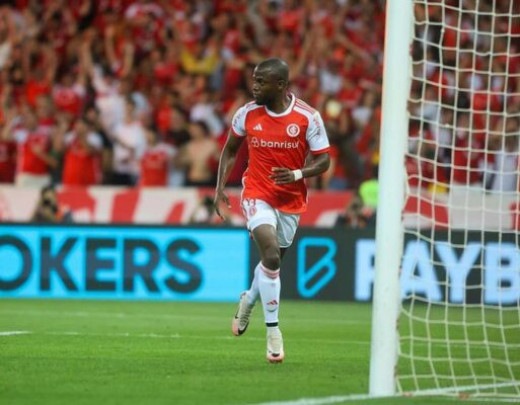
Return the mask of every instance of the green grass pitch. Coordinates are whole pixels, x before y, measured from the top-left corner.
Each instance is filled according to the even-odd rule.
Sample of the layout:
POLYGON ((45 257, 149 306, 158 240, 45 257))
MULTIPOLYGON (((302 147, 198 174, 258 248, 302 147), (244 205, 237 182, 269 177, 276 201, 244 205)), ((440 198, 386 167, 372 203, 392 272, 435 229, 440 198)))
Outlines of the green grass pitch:
POLYGON ((364 304, 311 302, 281 302, 281 325, 284 336, 286 359, 283 364, 268 364, 265 358, 265 331, 260 307, 256 308, 248 332, 239 338, 231 335, 229 323, 237 305, 229 303, 141 302, 49 300, 15 300, 1 299, 0 304, 0 404, 176 404, 254 404, 301 400, 298 405, 338 403, 391 405, 398 404, 464 404, 481 405, 487 403, 444 397, 399 398, 373 400, 363 399, 334 402, 332 397, 368 393, 371 306, 364 304))

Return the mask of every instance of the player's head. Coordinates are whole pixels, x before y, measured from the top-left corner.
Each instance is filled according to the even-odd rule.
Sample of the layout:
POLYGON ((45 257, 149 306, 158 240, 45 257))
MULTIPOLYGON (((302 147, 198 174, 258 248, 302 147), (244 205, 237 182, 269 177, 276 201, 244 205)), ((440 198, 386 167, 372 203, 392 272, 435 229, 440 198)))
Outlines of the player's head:
POLYGON ((289 79, 289 69, 286 62, 278 58, 271 58, 265 60, 257 65, 253 73, 253 95, 257 104, 263 105, 267 105, 280 98, 285 96, 287 90, 289 79))

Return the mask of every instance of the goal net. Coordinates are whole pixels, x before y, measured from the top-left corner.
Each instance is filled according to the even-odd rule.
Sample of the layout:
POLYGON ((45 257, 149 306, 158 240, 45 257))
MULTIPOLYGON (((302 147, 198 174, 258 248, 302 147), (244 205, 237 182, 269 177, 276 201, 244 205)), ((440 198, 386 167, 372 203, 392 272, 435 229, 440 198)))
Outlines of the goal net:
POLYGON ((399 318, 397 376, 397 390, 402 393, 456 394, 462 396, 488 396, 513 400, 520 398, 520 171, 520 0, 413 0, 414 24, 412 45, 411 89, 408 101, 409 135, 405 161, 407 178, 404 215, 404 238, 400 280, 402 302, 399 318))

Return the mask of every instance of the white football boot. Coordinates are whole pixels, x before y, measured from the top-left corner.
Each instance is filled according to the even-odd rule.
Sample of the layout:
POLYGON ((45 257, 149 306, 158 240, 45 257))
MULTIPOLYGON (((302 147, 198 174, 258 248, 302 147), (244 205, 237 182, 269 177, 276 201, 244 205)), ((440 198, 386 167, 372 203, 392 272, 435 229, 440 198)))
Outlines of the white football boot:
POLYGON ((277 328, 268 328, 267 337, 267 360, 271 363, 279 363, 283 362, 285 356, 283 346, 283 339, 281 331, 277 328))
POLYGON ((249 304, 247 300, 247 293, 243 292, 240 297, 238 307, 235 315, 232 321, 232 332, 235 336, 239 336, 246 332, 249 322, 250 316, 254 307, 254 305, 249 304))

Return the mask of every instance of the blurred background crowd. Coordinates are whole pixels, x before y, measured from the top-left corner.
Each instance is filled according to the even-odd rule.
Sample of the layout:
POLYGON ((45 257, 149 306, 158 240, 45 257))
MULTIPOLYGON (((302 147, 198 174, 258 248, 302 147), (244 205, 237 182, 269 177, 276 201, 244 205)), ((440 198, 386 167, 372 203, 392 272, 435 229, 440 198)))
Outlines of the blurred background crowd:
POLYGON ((520 1, 469 0, 459 1, 438 1, 424 0, 415 7, 415 36, 412 50, 413 54, 412 85, 409 103, 410 124, 409 129, 409 149, 406 163, 410 185, 441 192, 460 186, 499 192, 519 192, 520 80, 520 1))
MULTIPOLYGON (((363 178, 364 168, 377 164, 377 138, 379 122, 384 24, 383 1, 214 0, 192 1, 160 0, 19 0, 0 8, 0 87, 2 104, 1 181, 40 187, 51 179, 57 184, 72 185, 108 184, 113 185, 174 186, 213 185, 220 151, 226 138, 232 115, 239 106, 250 100, 250 82, 254 66, 262 59, 273 56, 284 58, 291 67, 292 91, 322 112, 334 149, 334 164, 330 171, 311 186, 323 189, 355 187, 363 178)), ((243 150, 229 183, 238 185, 247 159, 247 150, 243 150)))
MULTIPOLYGON (((292 91, 322 113, 333 148, 333 163, 329 171, 310 186, 321 189, 356 189, 363 181, 373 177, 378 161, 385 14, 383 0, 66 0, 13 0, 0 7, 0 95, 1 99, 0 182, 42 187, 49 183, 68 185, 214 186, 219 153, 226 139, 231 117, 239 106, 250 100, 250 85, 253 67, 264 58, 278 56, 289 63, 292 91)), ((493 17, 491 11, 509 13, 508 4, 489 0, 460 2, 466 11, 457 19, 454 9, 448 6, 457 0, 417 2, 415 12, 417 20, 410 113, 410 148, 406 163, 412 185, 428 188, 451 181, 482 184, 494 181, 482 172, 496 170, 498 152, 517 156, 520 103, 519 19, 493 17), (484 12, 484 17, 475 18, 477 8, 484 12), (500 57, 490 58, 490 50, 500 57)), ((247 150, 242 150, 229 184, 238 185, 247 160, 247 150)))

